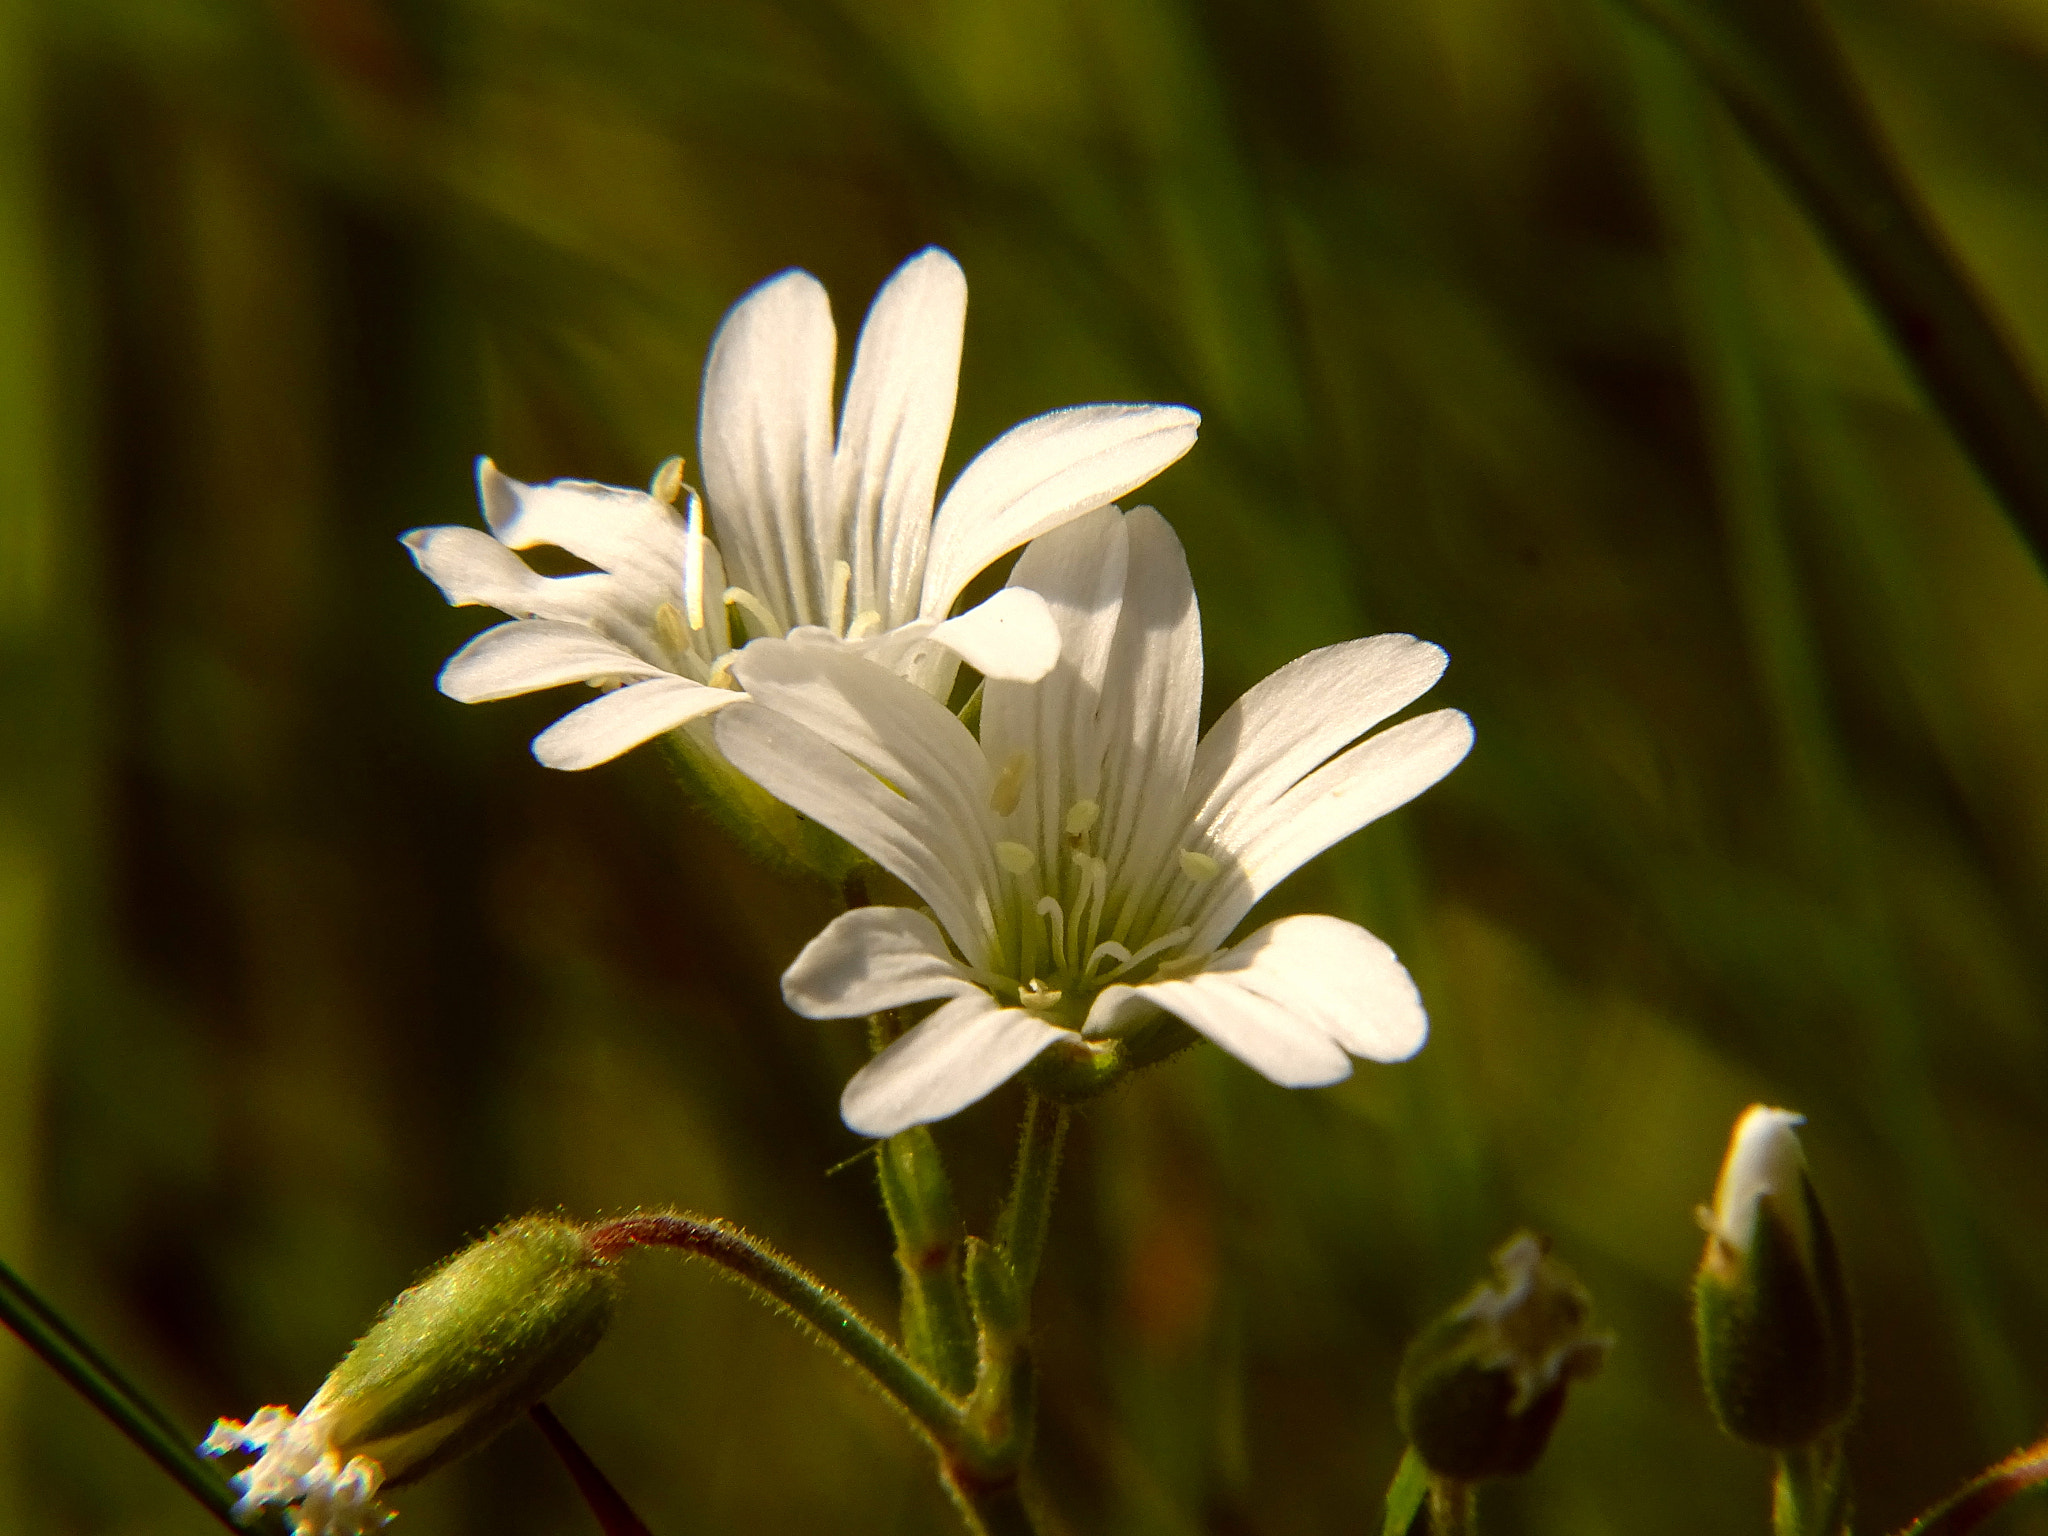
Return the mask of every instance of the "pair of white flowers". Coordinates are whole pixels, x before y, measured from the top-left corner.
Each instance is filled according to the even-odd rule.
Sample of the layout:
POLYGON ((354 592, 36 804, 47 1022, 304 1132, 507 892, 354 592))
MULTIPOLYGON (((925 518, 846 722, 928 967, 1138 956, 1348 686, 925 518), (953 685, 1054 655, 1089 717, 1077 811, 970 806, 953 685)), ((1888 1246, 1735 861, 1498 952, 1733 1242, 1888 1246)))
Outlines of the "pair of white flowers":
POLYGON ((575 481, 529 487, 480 465, 486 532, 458 526, 414 531, 405 542, 452 603, 492 606, 513 616, 462 647, 441 672, 442 691, 470 703, 581 681, 601 691, 535 739, 535 755, 551 768, 586 768, 681 726, 786 805, 822 824, 910 887, 925 908, 858 907, 828 925, 783 976, 785 999, 807 1017, 845 1018, 935 1002, 939 1005, 851 1080, 841 1106, 850 1127, 877 1137, 955 1113, 1050 1050, 1090 1053, 1170 1013, 1281 1085, 1311 1086, 1344 1078, 1352 1056, 1397 1061, 1421 1046, 1426 1016, 1409 976, 1382 940, 1334 916, 1289 916, 1226 944, 1253 903, 1307 859, 1430 786, 1469 750, 1470 722, 1449 709, 1366 735, 1432 686, 1446 663, 1439 648, 1402 634, 1350 641, 1303 656, 1256 686, 1197 741, 1202 669, 1198 606, 1179 542, 1156 512, 1113 505, 1192 447, 1199 418, 1180 407, 1099 404, 1046 414, 1014 427, 976 457, 932 510, 954 403, 967 292, 957 264, 929 249, 894 274, 869 311, 833 432, 834 331, 823 287, 801 271, 771 279, 739 302, 712 343, 700 417, 701 496, 671 461, 646 493, 575 481), (977 572, 1025 544, 1008 586, 963 615, 951 610, 977 572), (977 734, 946 706, 962 660, 985 678, 977 734), (574 576, 540 576, 516 551, 555 545, 594 568, 574 576))

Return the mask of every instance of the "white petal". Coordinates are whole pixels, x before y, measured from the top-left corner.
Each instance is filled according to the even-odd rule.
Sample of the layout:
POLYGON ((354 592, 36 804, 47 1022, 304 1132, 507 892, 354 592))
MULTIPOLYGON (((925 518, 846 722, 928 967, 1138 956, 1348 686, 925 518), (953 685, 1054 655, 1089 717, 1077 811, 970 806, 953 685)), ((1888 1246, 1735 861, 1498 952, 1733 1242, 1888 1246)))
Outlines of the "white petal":
POLYGON ((972 609, 935 627, 930 638, 951 650, 988 678, 1028 683, 1042 679, 1058 661, 1061 637, 1043 597, 1025 588, 1008 587, 972 609))
POLYGON ((938 928, 924 913, 896 907, 864 907, 841 914, 806 945, 782 976, 782 994, 792 1010, 809 1018, 832 1019, 868 1014, 941 997, 954 997, 982 990, 952 957, 938 928))
POLYGON ((449 604, 456 606, 489 606, 520 616, 537 612, 550 582, 533 571, 514 553, 484 531, 460 525, 413 529, 400 537, 419 569, 441 589, 449 604))
POLYGON ((610 691, 559 720, 535 738, 531 748, 536 759, 549 768, 570 771, 592 768, 692 719, 743 701, 744 696, 731 690, 710 687, 679 677, 661 677, 610 691))
POLYGON ((1132 990, 1182 1019, 1190 1026, 1274 1082, 1286 1087, 1312 1087, 1340 1081, 1351 1073, 1351 1060, 1326 1031, 1291 1009, 1241 984, 1239 976, 1204 972, 1188 978, 1144 984, 1132 990))
POLYGON ((740 300, 719 327, 705 370, 699 436, 705 491, 723 555, 734 582, 769 603, 786 625, 824 622, 826 579, 840 551, 830 485, 832 441, 831 406, 836 339, 827 295, 812 275, 794 269, 760 285, 740 300))
POLYGON ((974 895, 980 885, 948 857, 953 840, 943 821, 928 807, 905 797, 803 724, 758 704, 725 711, 716 722, 715 741, 727 760, 775 797, 833 831, 906 883, 934 909, 940 923, 971 962, 987 955, 987 936, 975 913, 974 895))
POLYGON ((1280 919, 1210 960, 1202 975, 1221 978, 1262 997, 1322 1031, 1351 1054, 1383 1062, 1404 1060, 1419 1050, 1427 1036, 1427 1017, 1416 985, 1389 946, 1361 926, 1330 916, 1312 913, 1280 919))
POLYGON ((997 877, 991 850, 998 836, 989 803, 993 785, 984 753, 961 721, 923 690, 868 661, 845 645, 789 640, 756 641, 734 657, 734 676, 756 700, 815 733, 926 814, 935 851, 953 871, 967 900, 976 887, 994 888, 997 877))
POLYGON ((1237 815, 1259 814, 1319 763, 1427 691, 1440 677, 1449 659, 1439 647, 1404 634, 1387 634, 1332 645, 1287 663, 1249 690, 1219 718, 1199 744, 1189 791, 1197 806, 1196 819, 1226 843, 1233 843, 1230 824, 1237 815))
POLYGON ((476 636, 445 663, 437 683, 442 693, 465 704, 497 700, 568 683, 607 677, 653 677, 667 672, 581 625, 538 619, 502 623, 476 636))
POLYGON ((602 624, 622 634, 648 633, 656 603, 624 586, 620 578, 596 572, 549 578, 533 572, 518 555, 482 530, 455 526, 411 530, 401 538, 421 570, 438 585, 453 606, 493 606, 518 618, 534 617, 584 625, 602 624))
POLYGON ((1458 710, 1439 710, 1379 732, 1311 774, 1265 808, 1232 819, 1229 847, 1217 836, 1225 869, 1206 895, 1190 946, 1196 951, 1221 941, 1257 900, 1310 858, 1418 795, 1453 769, 1469 751, 1474 737, 1469 719, 1458 710))
POLYGON ((1105 763, 1097 796, 1103 810, 1095 832, 1095 851, 1138 886, 1153 886, 1167 859, 1177 858, 1187 810, 1186 788, 1196 747, 1202 682, 1200 614, 1184 552, 1170 526, 1152 508, 1141 506, 1125 516, 1130 558, 1113 646, 1103 680, 1100 719, 1105 763))
POLYGON ((870 309, 857 346, 841 418, 833 469, 842 518, 851 529, 852 614, 871 607, 892 627, 915 616, 937 481, 954 412, 967 297, 965 278, 949 254, 931 247, 904 264, 883 287, 870 309))
POLYGON ((985 692, 980 737, 987 762, 1004 767, 1021 760, 1025 772, 1016 811, 1000 835, 1032 848, 1041 865, 1064 860, 1062 822, 1069 806, 1098 792, 1102 759, 1103 680, 1108 667, 1128 567, 1129 544, 1122 512, 1107 506, 1036 540, 1019 560, 1010 585, 1037 591, 1044 598, 1060 636, 1060 658, 1054 669, 1035 685, 991 680, 985 692))
POLYGON ((972 461, 949 490, 934 519, 919 611, 926 618, 944 618, 972 577, 1003 554, 1145 483, 1188 451, 1195 441, 1200 416, 1182 407, 1143 405, 1094 405, 1047 413, 1012 428, 972 461))
POLYGON ((1068 1033, 1021 1008, 1000 1008, 986 993, 977 992, 946 1003, 866 1065, 848 1082, 840 1105, 847 1126, 864 1135, 885 1137, 915 1125, 948 1117, 980 1099, 1023 1068, 1043 1050, 1068 1033))
POLYGON ((660 601, 672 599, 680 590, 686 526, 674 508, 643 491, 575 480, 528 485, 503 474, 485 457, 477 465, 480 498, 493 534, 510 549, 555 546, 610 573, 632 588, 649 611, 660 601))

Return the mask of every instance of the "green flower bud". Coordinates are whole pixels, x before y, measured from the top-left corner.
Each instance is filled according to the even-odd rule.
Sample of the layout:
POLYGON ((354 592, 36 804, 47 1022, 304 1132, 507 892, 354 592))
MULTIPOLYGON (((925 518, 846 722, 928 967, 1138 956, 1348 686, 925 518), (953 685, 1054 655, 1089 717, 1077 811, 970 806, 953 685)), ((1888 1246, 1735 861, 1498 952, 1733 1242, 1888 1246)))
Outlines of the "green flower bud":
POLYGON ((1857 1392, 1857 1359, 1853 1320, 1832 1235, 1806 1169, 1803 1150, 1793 1129, 1803 1118, 1783 1110, 1753 1104, 1736 1123, 1711 1209, 1699 1212, 1709 1237, 1695 1284, 1695 1323, 1702 1376, 1713 1411, 1728 1434, 1781 1452, 1811 1444, 1847 1419, 1857 1392))
POLYGON ((1526 1232, 1514 1237, 1494 1254, 1495 1282, 1481 1284, 1461 1303, 1425 1329, 1406 1352, 1396 1387, 1400 1425, 1419 1457, 1434 1476, 1462 1483, 1526 1473, 1539 1459, 1562 1412, 1570 1382, 1597 1374, 1613 1344, 1612 1335, 1590 1331, 1591 1299, 1566 1267, 1550 1256, 1548 1240, 1526 1232))
POLYGON ((555 1218, 531 1217, 507 1222, 395 1299, 298 1414, 266 1406, 246 1424, 221 1419, 200 1449, 211 1456, 246 1450, 260 1459, 235 1477, 238 1519, 267 1504, 284 1507, 294 1536, 362 1536, 392 1518, 375 1497, 381 1487, 408 1483, 480 1445, 542 1398, 587 1356, 607 1329, 615 1306, 616 1277, 580 1227, 555 1218))

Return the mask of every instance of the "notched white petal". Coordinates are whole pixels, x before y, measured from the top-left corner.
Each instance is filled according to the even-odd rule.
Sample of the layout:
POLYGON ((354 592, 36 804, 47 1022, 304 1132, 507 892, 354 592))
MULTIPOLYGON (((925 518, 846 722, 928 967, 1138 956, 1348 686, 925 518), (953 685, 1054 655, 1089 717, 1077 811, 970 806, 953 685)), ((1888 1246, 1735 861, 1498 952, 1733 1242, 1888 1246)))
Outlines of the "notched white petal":
POLYGON ((1001 1008, 985 993, 978 992, 947 1002, 866 1065, 849 1082, 840 1101, 845 1124, 860 1134, 883 1137, 957 1113, 1006 1081, 1067 1033, 1019 1008, 1001 1008))
POLYGON ((948 492, 933 521, 920 612, 927 618, 944 617, 974 575, 1005 553, 1140 486, 1185 454, 1195 443, 1200 417, 1184 407, 1122 404, 1075 407, 1031 419, 1006 432, 971 462, 948 492))
POLYGON ((662 676, 667 672, 581 625, 549 620, 517 620, 483 631, 459 650, 444 666, 437 682, 444 695, 463 703, 488 702, 569 683, 602 678, 636 678, 662 676))
POLYGON ((810 1018, 835 1019, 868 1014, 936 998, 960 996, 981 990, 951 955, 936 924, 921 912, 891 907, 865 907, 842 914, 806 945, 782 976, 782 993, 791 1010, 810 1018))
POLYGON ((1043 596, 1026 588, 1010 586, 963 614, 939 624, 930 637, 990 679, 1031 683, 1044 678, 1059 661, 1061 636, 1043 596))
POLYGON ((743 694, 674 677, 659 677, 611 691, 565 716, 534 739, 532 750, 536 759, 549 768, 574 772, 602 764, 649 740, 692 719, 744 701, 743 694))

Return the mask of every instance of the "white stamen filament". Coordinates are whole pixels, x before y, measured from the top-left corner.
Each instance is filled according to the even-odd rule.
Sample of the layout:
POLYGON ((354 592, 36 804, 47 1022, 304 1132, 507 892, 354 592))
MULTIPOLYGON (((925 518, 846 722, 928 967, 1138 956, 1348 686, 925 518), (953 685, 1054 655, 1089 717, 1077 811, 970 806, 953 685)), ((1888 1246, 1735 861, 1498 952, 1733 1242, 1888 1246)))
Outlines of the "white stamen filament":
POLYGON ((702 531, 703 507, 701 498, 693 492, 689 497, 683 566, 683 585, 686 618, 691 632, 701 632, 705 629, 704 586, 706 542, 702 531))
POLYGON ((1111 980, 1127 973, 1145 961, 1167 949, 1185 942, 1192 936, 1194 929, 1184 926, 1173 930, 1156 938, 1131 955, 1104 979, 1111 980))
POLYGON ((868 609, 860 612, 846 631, 846 638, 850 641, 856 641, 878 632, 885 626, 883 616, 876 610, 868 609))
POLYGON ((654 617, 654 626, 657 638, 663 647, 674 657, 678 657, 688 649, 688 636, 685 631, 681 613, 673 603, 663 602, 656 610, 654 617))
POLYGON ((736 682, 731 675, 731 665, 736 652, 728 652, 719 657, 706 679, 706 686, 734 691, 740 691, 736 682))
POLYGON ((1083 971, 1083 979, 1091 977, 1099 961, 1107 956, 1115 959, 1120 962, 1120 968, 1127 967, 1132 958, 1131 953, 1124 945, 1113 940, 1104 940, 1095 946, 1083 971))
POLYGON ((835 634, 844 633, 847 603, 853 573, 851 566, 846 560, 834 560, 830 581, 830 593, 828 603, 828 628, 835 634))
POLYGON ((1065 915, 1058 899, 1047 894, 1037 902, 1035 910, 1040 916, 1046 918, 1055 968, 1061 971, 1066 969, 1065 915))
POLYGON ((749 638, 780 637, 784 631, 773 613, 760 598, 738 586, 728 586, 723 593, 723 600, 727 606, 739 608, 748 621, 749 638))

